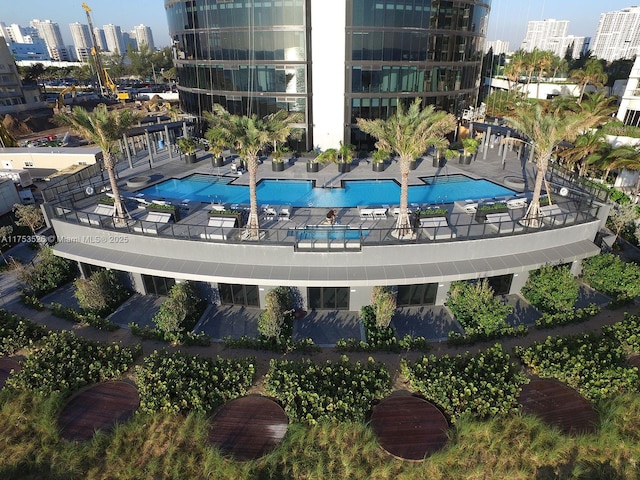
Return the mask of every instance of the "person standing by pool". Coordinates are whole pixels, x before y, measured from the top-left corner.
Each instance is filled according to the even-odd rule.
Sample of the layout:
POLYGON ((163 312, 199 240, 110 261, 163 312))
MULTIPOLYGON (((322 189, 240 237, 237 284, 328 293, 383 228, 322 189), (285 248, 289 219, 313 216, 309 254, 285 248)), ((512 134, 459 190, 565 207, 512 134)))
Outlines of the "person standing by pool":
POLYGON ((326 222, 331 225, 334 225, 336 221, 336 213, 335 209, 331 209, 326 215, 326 222))

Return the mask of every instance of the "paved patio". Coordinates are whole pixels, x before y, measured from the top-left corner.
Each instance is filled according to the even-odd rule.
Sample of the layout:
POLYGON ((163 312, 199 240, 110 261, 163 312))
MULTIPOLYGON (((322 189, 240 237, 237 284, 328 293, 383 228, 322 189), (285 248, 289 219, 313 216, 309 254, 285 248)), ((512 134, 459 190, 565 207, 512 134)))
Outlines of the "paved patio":
POLYGON ((134 294, 126 301, 113 313, 108 318, 112 322, 125 327, 132 322, 136 323, 141 327, 149 326, 150 327, 156 327, 152 319, 159 310, 161 305, 167 298, 162 296, 134 294))

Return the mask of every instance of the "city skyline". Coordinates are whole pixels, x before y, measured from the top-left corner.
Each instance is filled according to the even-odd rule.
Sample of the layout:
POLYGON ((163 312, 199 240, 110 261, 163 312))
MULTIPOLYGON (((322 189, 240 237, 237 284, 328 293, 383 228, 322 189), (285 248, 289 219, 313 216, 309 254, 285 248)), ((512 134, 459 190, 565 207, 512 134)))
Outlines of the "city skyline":
MULTIPOLYGON (((525 36, 528 22, 532 20, 556 19, 569 21, 568 35, 594 37, 601 13, 618 10, 632 6, 633 2, 624 0, 612 0, 606 3, 595 0, 565 0, 561 2, 551 2, 535 0, 522 0, 516 3, 509 0, 493 0, 492 4, 487 37, 488 41, 501 40, 510 42, 511 51, 518 49, 525 36)), ((136 25, 143 24, 152 28, 155 44, 159 49, 170 44, 164 1, 144 2, 133 2, 122 0, 112 0, 107 4, 100 2, 88 2, 94 25, 100 27, 109 24, 119 25, 124 31, 131 31, 136 25)), ((15 23, 25 26, 35 18, 42 20, 50 20, 59 24, 65 44, 72 45, 72 39, 69 24, 77 22, 86 24, 86 16, 80 0, 60 0, 54 3, 47 0, 31 0, 29 9, 25 9, 23 4, 13 2, 3 6, 1 21, 8 25, 15 23)))

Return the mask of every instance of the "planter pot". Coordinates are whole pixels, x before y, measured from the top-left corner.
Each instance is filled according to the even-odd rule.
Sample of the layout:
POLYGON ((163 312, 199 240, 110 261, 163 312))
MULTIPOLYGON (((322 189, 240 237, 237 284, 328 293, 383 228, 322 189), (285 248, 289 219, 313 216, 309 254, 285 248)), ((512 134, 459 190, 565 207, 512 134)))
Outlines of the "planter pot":
POLYGON ((415 170, 417 167, 417 160, 412 160, 409 165, 409 169, 411 170, 415 170))
POLYGON ((372 165, 372 171, 377 172, 383 172, 385 169, 385 164, 382 162, 373 162, 372 165))
POLYGON ((350 167, 351 165, 347 163, 338 163, 338 172, 341 173, 346 173, 350 172, 350 167))
POLYGON ((476 221, 478 221, 482 222, 486 221, 486 215, 488 214, 505 213, 509 212, 507 207, 502 207, 504 208, 497 208, 489 210, 477 210, 475 216, 476 221))
POLYGON ((463 163, 465 165, 469 165, 471 162, 474 156, 472 155, 467 155, 462 157, 461 158, 461 163, 463 163))
POLYGON ((188 164, 192 164, 196 162, 196 153, 187 153, 189 154, 185 154, 185 163, 188 164))
POLYGON ((307 162, 306 167, 307 172, 318 172, 319 170, 319 164, 316 162, 307 162))
POLYGON ((432 160, 432 163, 433 167, 437 168, 441 168, 445 166, 446 162, 446 159, 444 158, 435 158, 435 156, 432 160))
POLYGON ((285 165, 284 162, 278 162, 272 161, 272 171, 277 172, 285 171, 284 170, 285 165))
POLYGON ((215 167, 220 167, 224 166, 224 157, 220 156, 221 157, 216 157, 212 158, 212 166, 215 167))

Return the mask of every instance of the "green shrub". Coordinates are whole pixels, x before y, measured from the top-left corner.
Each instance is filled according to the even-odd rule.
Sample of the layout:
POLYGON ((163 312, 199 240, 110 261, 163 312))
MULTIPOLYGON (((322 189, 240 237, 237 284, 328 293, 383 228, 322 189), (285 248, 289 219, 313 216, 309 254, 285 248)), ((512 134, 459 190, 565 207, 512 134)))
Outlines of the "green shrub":
POLYGON ((480 334, 488 336, 509 328, 505 318, 514 310, 512 306, 504 303, 500 298, 494 296, 494 292, 486 279, 478 282, 457 281, 451 284, 446 305, 452 312, 457 320, 463 327, 466 334, 473 335, 480 334))
POLYGON ((607 337, 612 338, 619 342, 626 354, 640 353, 640 316, 625 313, 624 320, 610 325, 606 325, 602 327, 602 333, 607 337))
POLYGON ((553 328, 557 326, 583 322, 600 312, 600 307, 593 303, 582 309, 576 309, 575 311, 555 313, 556 314, 544 313, 542 316, 536 320, 535 325, 537 329, 553 328))
POLYGON ((265 310, 261 312, 258 322, 258 331, 263 336, 270 339, 283 338, 290 338, 292 334, 293 324, 293 307, 291 289, 288 287, 277 287, 268 291, 265 298, 265 310))
POLYGON ((251 385, 255 371, 255 359, 210 359, 187 355, 180 352, 169 353, 165 351, 155 352, 144 359, 144 365, 136 367, 138 389, 140 394, 140 410, 144 412, 158 412, 173 413, 194 411, 207 413, 226 402, 238 397, 245 395, 251 385))
POLYGON ((23 348, 30 346, 42 339, 48 334, 48 330, 43 326, 34 323, 28 320, 13 314, 8 313, 6 310, 0 309, 0 356, 6 355, 10 355, 23 348))
POLYGON ((88 279, 79 278, 75 282, 76 291, 75 296, 81 309, 88 313, 92 313, 99 316, 104 316, 111 313, 130 296, 130 292, 123 286, 120 280, 118 271, 113 270, 101 270, 92 274, 88 279))
POLYGON ((598 255, 584 260, 582 278, 586 282, 593 288, 613 298, 616 303, 625 303, 631 301, 640 294, 640 266, 634 263, 623 262, 618 256, 609 253, 598 255))
POLYGON ((226 348, 249 349, 272 351, 280 353, 294 352, 309 353, 319 351, 320 347, 316 346, 311 338, 306 338, 299 341, 294 341, 290 338, 268 338, 263 336, 255 337, 242 336, 238 338, 233 338, 228 336, 221 339, 226 348))
POLYGON ((533 372, 543 378, 556 378, 578 390, 587 398, 593 401, 609 398, 623 391, 632 391, 639 386, 638 370, 627 365, 626 356, 617 338, 589 333, 582 335, 559 337, 549 337, 543 342, 538 342, 527 348, 516 347, 516 353, 533 372))
POLYGON ((448 331, 447 344, 456 346, 465 345, 472 345, 476 343, 488 341, 506 337, 519 337, 527 335, 529 330, 526 325, 522 324, 514 327, 508 325, 490 333, 486 333, 482 331, 477 331, 470 333, 460 333, 453 331, 448 331))
POLYGON ((204 333, 194 333, 189 331, 185 332, 164 332, 157 328, 153 328, 148 326, 142 327, 132 321, 128 325, 134 335, 138 336, 144 339, 151 339, 170 343, 176 345, 180 344, 188 346, 207 346, 211 345, 211 340, 209 336, 204 333))
POLYGON ((201 316, 206 308, 206 303, 202 298, 193 283, 189 281, 175 284, 171 289, 167 300, 162 304, 160 309, 153 319, 159 330, 165 333, 175 333, 188 331, 192 331, 201 316))
POLYGON ((503 351, 501 345, 497 344, 490 348, 472 355, 468 353, 462 355, 437 357, 433 355, 424 356, 413 362, 403 359, 401 363, 401 370, 413 389, 419 392, 428 400, 441 407, 454 424, 462 414, 470 414, 479 418, 486 418, 514 412, 518 409, 518 398, 522 384, 527 382, 526 376, 511 360, 509 354, 503 351))
POLYGON ((46 308, 44 304, 34 295, 30 294, 24 291, 21 295, 21 300, 24 305, 34 309, 38 311, 42 311, 46 308))
POLYGON ((18 274, 20 280, 24 283, 27 294, 40 297, 58 288, 73 279, 77 272, 75 263, 61 257, 54 255, 51 248, 43 248, 39 253, 38 259, 34 264, 22 267, 18 274))
POLYGON ((365 363, 351 363, 345 355, 337 362, 328 361, 321 365, 308 360, 294 361, 280 361, 272 359, 265 383, 266 393, 281 401, 289 418, 313 424, 323 420, 338 421, 364 421, 373 401, 383 397, 391 391, 391 381, 389 373, 383 364, 376 362, 371 358, 365 363))
POLYGON ((54 393, 70 393, 85 385, 110 379, 120 376, 127 371, 142 350, 139 345, 133 348, 126 348, 119 345, 83 340, 67 330, 59 333, 53 332, 43 339, 37 350, 27 357, 20 372, 10 378, 6 384, 12 388, 31 390, 44 396, 54 393))
POLYGON ((72 307, 64 307, 61 303, 52 302, 49 307, 53 315, 62 318, 69 320, 82 325, 87 325, 99 330, 108 331, 114 331, 120 328, 119 326, 107 319, 101 317, 92 313, 83 313, 79 312, 72 307))
POLYGON ((579 292, 579 286, 567 266, 555 266, 547 265, 535 271, 531 272, 527 281, 521 290, 521 292, 525 299, 543 313, 552 315, 559 314, 572 314, 574 310, 574 306, 577 301, 579 292))
POLYGON ((382 286, 376 286, 373 288, 372 299, 372 303, 375 313, 376 326, 383 328, 388 328, 396 310, 396 293, 388 287, 382 286))

